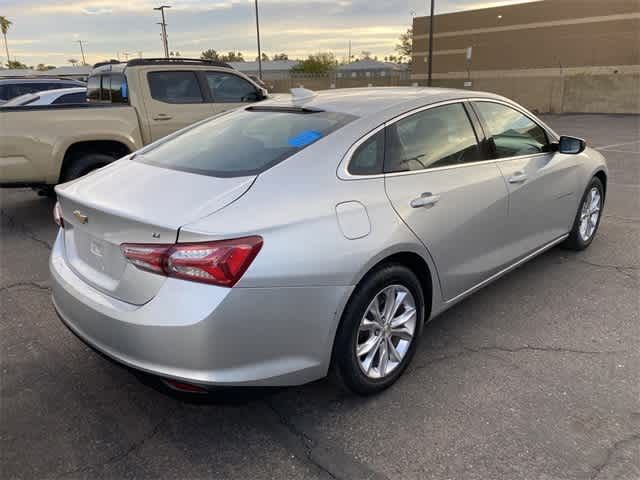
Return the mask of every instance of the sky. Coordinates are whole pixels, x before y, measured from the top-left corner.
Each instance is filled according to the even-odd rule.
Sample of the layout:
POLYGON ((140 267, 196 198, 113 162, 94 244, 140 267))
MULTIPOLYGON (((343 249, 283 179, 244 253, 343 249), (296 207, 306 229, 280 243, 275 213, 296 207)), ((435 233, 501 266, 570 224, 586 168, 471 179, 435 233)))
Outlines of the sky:
MULTIPOLYGON (((81 59, 78 39, 85 42, 86 62, 91 63, 112 58, 136 57, 141 54, 146 57, 162 57, 162 46, 160 34, 160 13, 152 9, 161 4, 161 0, 0 0, 0 13, 13 22, 7 37, 11 57, 31 66, 43 63, 59 66, 67 65, 70 58, 81 59)), ((411 25, 413 15, 427 15, 427 0, 259 0, 260 27, 262 51, 270 55, 284 51, 291 58, 304 58, 309 54, 324 51, 333 52, 338 59, 346 58, 349 39, 352 43, 352 53, 357 56, 366 51, 381 58, 393 54, 399 35, 411 25)), ((173 8, 166 10, 169 48, 184 57, 198 57, 203 50, 212 48, 219 52, 242 51, 245 58, 253 60, 257 54, 254 0, 163 0, 173 8)), ((524 0, 436 0, 436 13, 440 13, 518 3, 524 0)), ((0 62, 5 63, 4 44, 0 50, 0 62)))

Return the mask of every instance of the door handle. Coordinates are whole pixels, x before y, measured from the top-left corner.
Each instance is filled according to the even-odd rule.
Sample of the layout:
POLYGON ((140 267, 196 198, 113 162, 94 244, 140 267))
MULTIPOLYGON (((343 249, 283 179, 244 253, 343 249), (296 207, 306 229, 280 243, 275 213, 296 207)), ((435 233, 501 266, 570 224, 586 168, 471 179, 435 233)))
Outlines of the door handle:
POLYGON ((528 179, 527 175, 521 172, 517 172, 509 178, 508 181, 511 184, 518 184, 523 183, 528 179))
POLYGON ((158 121, 169 120, 172 118, 170 115, 166 114, 159 114, 155 116, 152 119, 158 121))
POLYGON ((421 194, 421 196, 411 200, 410 205, 413 208, 418 208, 430 206, 434 206, 440 199, 440 195, 435 195, 430 192, 426 192, 421 194))

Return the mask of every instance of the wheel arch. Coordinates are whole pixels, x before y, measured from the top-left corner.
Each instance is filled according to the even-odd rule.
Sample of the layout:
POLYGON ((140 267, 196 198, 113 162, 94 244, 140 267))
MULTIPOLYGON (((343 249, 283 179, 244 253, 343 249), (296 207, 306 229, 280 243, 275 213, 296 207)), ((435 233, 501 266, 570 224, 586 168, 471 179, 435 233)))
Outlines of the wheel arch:
POLYGON ((76 160, 89 153, 95 153, 104 154, 110 156, 115 160, 128 154, 132 151, 129 145, 121 141, 115 140, 88 140, 86 141, 79 141, 72 144, 67 148, 64 154, 63 159, 58 178, 58 182, 62 180, 67 170, 76 160))
POLYGON ((602 182, 603 186, 603 197, 604 195, 603 202, 606 200, 607 190, 607 178, 608 180, 607 174, 604 170, 600 169, 600 170, 596 171, 593 176, 597 178, 602 182))
MULTIPOLYGON (((418 279, 422 288, 425 302, 425 321, 429 320, 437 303, 437 299, 440 292, 440 286, 435 265, 427 252, 417 252, 413 245, 397 246, 395 249, 387 250, 374 257, 362 270, 356 278, 353 284, 357 287, 373 271, 387 264, 399 264, 404 266, 414 273, 418 279)), ((345 307, 351 299, 353 291, 345 304, 345 307)))

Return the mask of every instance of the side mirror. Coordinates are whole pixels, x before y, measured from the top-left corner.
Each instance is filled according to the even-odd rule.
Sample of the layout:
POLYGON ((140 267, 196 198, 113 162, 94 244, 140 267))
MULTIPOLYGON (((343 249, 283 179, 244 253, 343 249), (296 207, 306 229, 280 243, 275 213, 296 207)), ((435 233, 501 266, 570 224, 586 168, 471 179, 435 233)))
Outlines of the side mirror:
POLYGON ((585 140, 579 138, 567 136, 561 136, 558 144, 557 151, 564 154, 578 154, 584 151, 586 147, 586 143, 585 140))

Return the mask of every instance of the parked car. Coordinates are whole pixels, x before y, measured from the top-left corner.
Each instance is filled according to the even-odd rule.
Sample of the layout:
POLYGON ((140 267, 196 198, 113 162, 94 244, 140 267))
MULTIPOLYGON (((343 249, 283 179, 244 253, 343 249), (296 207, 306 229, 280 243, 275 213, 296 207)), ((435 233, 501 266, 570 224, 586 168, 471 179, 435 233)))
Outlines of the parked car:
POLYGON ((3 104, 11 99, 25 94, 48 90, 87 86, 82 82, 70 79, 49 78, 43 77, 30 78, 20 77, 6 78, 0 77, 0 104, 3 104))
POLYGON ((87 85, 87 101, 83 104, 0 108, 0 186, 36 186, 42 188, 74 179, 197 121, 266 98, 266 92, 247 77, 225 63, 182 59, 137 59, 124 63, 99 64, 92 72, 87 85))
POLYGON ((604 158, 581 139, 559 135, 523 107, 501 96, 482 92, 421 88, 371 88, 329 91, 285 100, 271 100, 203 121, 74 182, 58 186, 55 215, 60 228, 50 260, 54 306, 63 322, 84 341, 118 362, 160 376, 176 388, 201 391, 216 385, 295 385, 321 378, 331 370, 348 388, 362 395, 377 392, 395 382, 410 362, 424 324, 475 291, 546 250, 561 243, 578 251, 589 246, 596 234, 607 190, 607 168, 604 158))
POLYGON ((82 104, 86 102, 86 87, 75 87, 71 88, 65 88, 25 94, 14 98, 3 104, 3 107, 32 106, 54 105, 61 104, 82 104))

